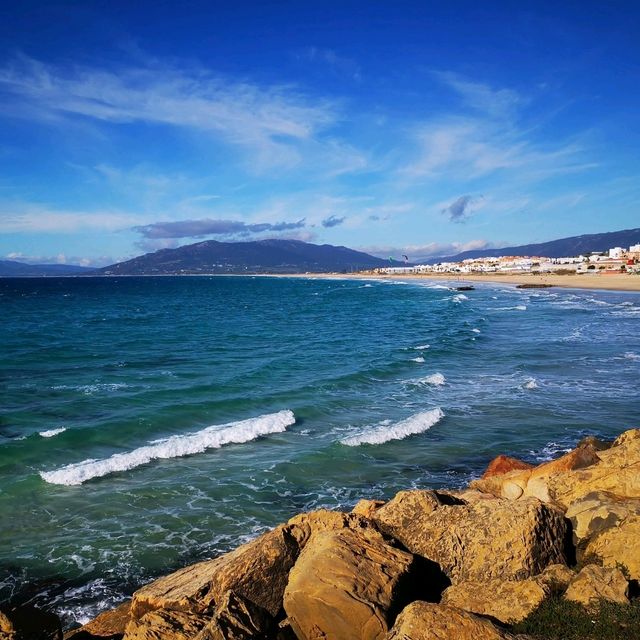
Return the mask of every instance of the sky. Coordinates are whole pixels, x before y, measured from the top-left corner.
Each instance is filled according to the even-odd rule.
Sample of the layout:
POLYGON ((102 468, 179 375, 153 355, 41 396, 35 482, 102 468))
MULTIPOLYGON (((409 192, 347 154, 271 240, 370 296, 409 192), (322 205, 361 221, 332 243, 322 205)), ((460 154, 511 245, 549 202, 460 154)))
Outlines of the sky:
POLYGON ((347 246, 385 257, 408 255, 411 260, 476 248, 507 246, 640 227, 640 2, 575 1, 339 1, 260 2, 192 1, 19 1, 0 9, 0 259, 102 266, 151 251, 205 240, 240 241, 277 237, 347 246))

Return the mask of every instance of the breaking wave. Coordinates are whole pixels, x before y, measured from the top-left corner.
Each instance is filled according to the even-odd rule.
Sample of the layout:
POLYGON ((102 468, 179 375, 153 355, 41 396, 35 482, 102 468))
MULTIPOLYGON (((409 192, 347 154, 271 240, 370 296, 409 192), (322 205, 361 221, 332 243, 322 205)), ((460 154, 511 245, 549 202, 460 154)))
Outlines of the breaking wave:
POLYGON ((381 444, 394 440, 398 440, 427 431, 444 417, 444 413, 439 407, 431 410, 415 414, 406 419, 393 424, 384 424, 354 436, 346 438, 340 441, 343 445, 354 447, 364 444, 370 444, 374 445, 381 444))
POLYGON ((66 431, 66 427, 58 427, 60 428, 56 428, 39 432, 39 435, 44 438, 50 438, 62 433, 66 431))
POLYGON ((50 472, 40 472, 41 477, 49 483, 64 485, 79 485, 86 481, 113 473, 132 469, 158 459, 167 459, 186 456, 203 452, 208 449, 219 448, 228 444, 245 443, 269 434, 284 432, 287 427, 295 424, 295 417, 292 411, 285 410, 245 420, 221 425, 213 425, 195 433, 174 436, 133 450, 126 453, 118 453, 102 460, 90 459, 77 463, 71 464, 50 472))

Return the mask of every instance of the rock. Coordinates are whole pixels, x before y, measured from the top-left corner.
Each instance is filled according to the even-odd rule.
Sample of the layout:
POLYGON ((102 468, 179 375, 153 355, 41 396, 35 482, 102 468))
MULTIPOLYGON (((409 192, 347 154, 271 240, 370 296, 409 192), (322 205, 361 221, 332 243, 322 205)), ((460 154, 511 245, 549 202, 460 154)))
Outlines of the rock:
POLYGON ((579 573, 570 584, 564 596, 568 600, 580 603, 586 607, 592 607, 596 605, 602 600, 623 604, 628 604, 628 582, 619 569, 605 568, 594 565, 586 565, 579 573))
POLYGON ((293 565, 299 552, 298 540, 292 535, 291 527, 283 525, 236 549, 216 559, 195 564, 153 582, 141 588, 133 596, 131 612, 132 617, 139 618, 149 611, 164 609, 200 613, 213 608, 227 591, 232 591, 266 610, 274 617, 279 612, 289 571, 293 565))
POLYGON ((548 591, 543 584, 534 579, 518 581, 495 579, 483 582, 463 582, 450 586, 443 594, 441 604, 458 608, 473 613, 491 617, 505 624, 514 624, 523 620, 539 606, 548 595, 548 591))
POLYGON ((363 516, 367 518, 371 519, 376 510, 383 506, 385 502, 381 500, 373 500, 361 499, 354 507, 351 513, 363 516))
POLYGON ((57 615, 50 613, 29 605, 15 607, 4 605, 0 607, 0 640, 62 640, 62 631, 60 621, 57 615))
POLYGON ((195 640, 247 640, 252 639, 261 640, 273 637, 277 626, 274 620, 265 610, 238 596, 232 592, 227 592, 217 607, 212 619, 195 638, 195 640))
POLYGON ((453 583, 464 581, 481 581, 493 579, 516 580, 528 578, 539 573, 549 564, 565 563, 565 542, 567 535, 567 525, 561 512, 534 499, 513 502, 506 500, 482 500, 462 505, 440 505, 438 500, 424 491, 402 492, 376 512, 374 519, 380 529, 397 539, 410 551, 437 563, 453 583))
POLYGON ((562 564, 555 564, 547 566, 544 571, 534 578, 542 586, 551 594, 563 594, 576 575, 574 571, 567 566, 562 564))
POLYGON ((604 441, 594 436, 587 436, 578 442, 577 447, 588 445, 592 447, 597 451, 607 450, 613 446, 613 441, 604 441))
POLYGON ((635 435, 640 429, 626 432, 614 441, 614 445, 609 449, 597 452, 601 461, 589 467, 554 475, 548 479, 548 490, 551 498, 566 509, 575 501, 595 491, 606 491, 621 497, 640 498, 640 438, 635 435))
POLYGON ((197 613, 212 609, 219 603, 226 592, 231 591, 269 612, 273 616, 277 615, 282 605, 282 598, 290 570, 302 549, 313 534, 320 531, 353 528, 362 531, 364 535, 383 542, 384 538, 376 529, 372 522, 360 515, 322 510, 296 516, 287 523, 216 559, 197 563, 146 585, 135 593, 132 600, 131 615, 137 618, 152 610, 167 609, 197 613))
POLYGON ((64 634, 64 640, 68 640, 73 637, 76 640, 89 640, 92 638, 101 638, 107 640, 116 640, 122 637, 130 617, 131 602, 127 601, 114 609, 106 611, 100 614, 88 623, 78 628, 64 634))
POLYGON ((512 640, 513 636, 499 629, 487 620, 462 610, 448 606, 433 604, 421 601, 416 601, 407 606, 398 617, 391 631, 387 636, 385 640, 512 640))
POLYGON ((161 610, 155 610, 147 613, 140 618, 131 619, 125 629, 124 640, 190 640, 196 636, 207 623, 210 616, 179 611, 161 610))
POLYGON ((342 640, 363 640, 384 638, 396 614, 411 598, 411 583, 415 580, 416 562, 411 554, 394 548, 378 540, 365 537, 360 531, 345 529, 340 531, 328 531, 315 534, 304 549, 291 573, 284 597, 284 607, 290 624, 299 640, 316 640, 332 638, 342 640))
POLYGON ((490 462, 481 479, 486 479, 493 476, 501 475, 516 470, 526 470, 533 469, 534 465, 533 465, 512 457, 504 455, 499 455, 490 462))
POLYGON ((616 527, 631 515, 640 516, 640 498, 626 498, 617 496, 610 492, 594 491, 570 504, 565 515, 572 523, 574 544, 579 545, 584 543, 598 534, 612 527, 616 527))
POLYGON ((603 566, 612 568, 619 567, 625 574, 628 579, 635 580, 640 580, 640 515, 630 515, 622 522, 603 531, 591 539, 584 550, 584 558, 597 559, 601 562, 603 566))

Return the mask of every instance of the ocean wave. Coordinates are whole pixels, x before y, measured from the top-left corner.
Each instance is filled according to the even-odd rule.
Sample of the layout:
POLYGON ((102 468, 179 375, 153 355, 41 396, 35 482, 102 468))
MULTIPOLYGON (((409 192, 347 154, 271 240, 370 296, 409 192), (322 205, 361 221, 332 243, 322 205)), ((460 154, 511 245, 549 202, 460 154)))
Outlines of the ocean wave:
POLYGON ((523 388, 531 390, 536 389, 539 387, 535 378, 529 378, 522 386, 523 386, 523 388))
POLYGON ((113 392, 133 386, 126 383, 97 383, 95 384, 73 386, 75 385, 57 385, 52 387, 53 390, 66 390, 77 391, 87 395, 91 395, 98 392, 113 392))
POLYGON ((463 294, 457 294, 452 297, 451 300, 456 303, 459 303, 465 300, 469 300, 467 296, 463 294))
POLYGON ((410 359, 414 362, 419 363, 423 363, 425 362, 425 358, 421 356, 420 356, 410 359))
POLYGON ((58 427, 60 428, 56 428, 39 432, 39 435, 44 438, 50 438, 62 433, 66 431, 66 427, 58 427))
POLYGON ((411 384, 418 385, 424 385, 441 386, 445 384, 446 380, 445 376, 440 373, 435 373, 420 379, 410 381, 411 384))
POLYGON ((633 352, 629 351, 624 353, 624 357, 625 359, 636 360, 640 360, 640 354, 637 354, 633 352))
POLYGON ((430 345, 428 344, 422 344, 424 345, 419 345, 412 348, 415 350, 425 350, 430 348, 430 345))
POLYGON ((41 477, 48 483, 66 485, 78 485, 88 480, 117 472, 129 470, 148 463, 156 459, 167 459, 186 456, 203 452, 208 449, 220 448, 225 445, 245 443, 266 435, 283 432, 296 421, 292 411, 284 410, 279 412, 245 420, 221 425, 214 425, 194 433, 175 436, 138 448, 126 453, 119 453, 105 459, 90 459, 63 467, 57 470, 46 472, 40 472, 41 477))
POLYGON ((494 309, 497 311, 508 311, 513 310, 524 311, 528 310, 526 305, 514 305, 516 306, 504 307, 498 307, 494 309))
POLYGON ((446 415, 439 407, 431 410, 415 414, 406 419, 393 424, 383 424, 362 433, 344 439, 339 442, 344 445, 353 447, 365 444, 383 444, 392 440, 398 440, 425 432, 440 421, 446 415))
POLYGON ((481 332, 481 330, 477 328, 473 328, 470 330, 474 333, 480 334, 481 332))

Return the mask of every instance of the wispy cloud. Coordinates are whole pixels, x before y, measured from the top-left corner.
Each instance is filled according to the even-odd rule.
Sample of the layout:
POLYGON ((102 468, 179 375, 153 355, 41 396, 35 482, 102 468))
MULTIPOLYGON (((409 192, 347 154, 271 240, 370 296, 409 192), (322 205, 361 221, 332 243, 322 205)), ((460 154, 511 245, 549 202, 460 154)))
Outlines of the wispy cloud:
POLYGON ((419 245, 414 244, 404 245, 377 245, 360 247, 360 250, 381 257, 408 255, 409 261, 414 263, 431 258, 456 254, 465 251, 490 248, 494 245, 482 239, 475 239, 465 242, 441 243, 435 242, 419 245))
POLYGON ((441 209, 441 213, 446 214, 451 222, 462 223, 468 220, 472 213, 477 210, 478 206, 483 200, 483 196, 462 195, 445 207, 441 209))
POLYGON ((360 65, 353 59, 340 55, 333 49, 312 46, 305 49, 297 55, 299 59, 312 62, 324 64, 335 70, 337 74, 346 76, 356 81, 362 80, 360 65))
POLYGON ((53 256, 41 255, 31 255, 20 252, 10 252, 3 257, 3 259, 29 264, 56 264, 77 265, 89 267, 98 267, 113 263, 116 260, 110 256, 89 257, 69 255, 62 253, 53 256))
POLYGON ((188 237, 197 238, 211 235, 230 236, 244 236, 267 232, 279 232, 300 229, 307 225, 304 219, 294 222, 260 223, 254 223, 248 224, 244 221, 215 219, 204 219, 200 220, 186 220, 174 222, 158 222, 133 228, 147 238, 154 239, 183 238, 188 237))
POLYGON ((333 215, 327 218, 326 218, 321 221, 322 226, 326 228, 330 228, 338 226, 343 224, 346 219, 346 216, 340 217, 333 215))
POLYGON ((23 114, 47 119, 53 116, 78 115, 98 121, 117 123, 145 122, 195 130, 218 136, 224 141, 252 150, 255 163, 290 164, 298 160, 297 144, 312 140, 320 132, 331 126, 337 120, 337 106, 333 101, 307 96, 290 86, 260 86, 254 83, 228 80, 199 68, 182 69, 169 67, 128 67, 115 70, 96 69, 87 67, 61 68, 22 56, 0 70, 0 87, 6 98, 4 110, 16 116, 23 114))

